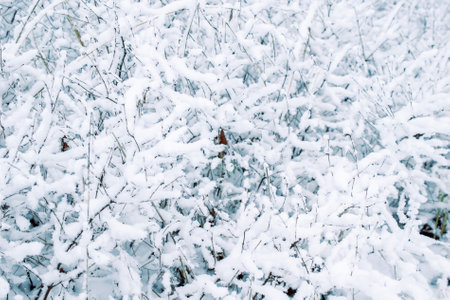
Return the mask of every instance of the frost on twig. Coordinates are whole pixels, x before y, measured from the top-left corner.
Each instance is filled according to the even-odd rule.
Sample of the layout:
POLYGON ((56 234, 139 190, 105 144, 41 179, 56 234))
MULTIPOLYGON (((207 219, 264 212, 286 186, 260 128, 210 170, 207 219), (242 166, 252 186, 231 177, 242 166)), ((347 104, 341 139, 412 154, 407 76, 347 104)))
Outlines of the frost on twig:
POLYGON ((449 91, 447 10, 443 1, 257 1, 111 1, 6 0, 0 3, 0 242, 0 298, 27 297, 37 299, 84 297, 91 299, 118 298, 222 299, 233 298, 268 299, 367 299, 445 299, 449 297, 448 221, 450 114, 448 108, 449 91))

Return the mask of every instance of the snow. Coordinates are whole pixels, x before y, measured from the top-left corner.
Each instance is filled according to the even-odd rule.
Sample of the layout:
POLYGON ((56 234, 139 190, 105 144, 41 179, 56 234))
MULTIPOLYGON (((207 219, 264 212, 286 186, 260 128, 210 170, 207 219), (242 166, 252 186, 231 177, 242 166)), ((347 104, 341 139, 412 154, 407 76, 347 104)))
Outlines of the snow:
POLYGON ((110 233, 113 238, 118 240, 121 241, 131 240, 142 239, 146 236, 146 232, 142 229, 141 229, 136 225, 131 225, 122 223, 112 218, 108 221, 111 230, 110 233))
POLYGON ((2 277, 0 277, 0 297, 5 298, 6 298, 10 290, 10 287, 7 281, 2 277))
POLYGON ((30 224, 28 220, 24 217, 19 215, 20 216, 16 216, 16 223, 19 228, 21 231, 25 231, 29 229, 30 224))
POLYGON ((16 299, 45 297, 71 299, 173 299, 447 299, 450 294, 448 283, 450 276, 448 231, 450 112, 448 107, 450 77, 448 72, 449 34, 446 1, 290 1, 230 0, 104 1, 6 0, 0 6, 0 93, 3 99, 0 108, 0 298, 16 299))
POLYGON ((11 243, 9 249, 5 251, 5 255, 12 258, 13 259, 18 262, 22 261, 25 257, 29 256, 38 255, 40 254, 44 246, 42 243, 36 242, 32 242, 20 244, 14 243, 11 243))

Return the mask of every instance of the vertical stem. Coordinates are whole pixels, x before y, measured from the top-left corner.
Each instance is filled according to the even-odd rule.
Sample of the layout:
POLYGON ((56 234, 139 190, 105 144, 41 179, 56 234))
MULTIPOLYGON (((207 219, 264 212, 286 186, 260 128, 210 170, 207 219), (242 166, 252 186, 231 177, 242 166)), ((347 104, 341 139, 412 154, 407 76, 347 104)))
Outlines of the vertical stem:
POLYGON ((361 46, 362 54, 363 57, 366 62, 367 60, 365 52, 364 44, 363 42, 361 30, 358 15, 355 7, 354 10, 356 18, 356 22, 357 24, 359 37, 361 46))
POLYGON ((0 70, 3 74, 3 64, 2 49, 0 45, 0 47, 0 70))
MULTIPOLYGON (((90 173, 91 157, 91 153, 92 131, 92 113, 89 118, 89 129, 88 138, 87 161, 87 195, 86 218, 86 228, 87 230, 90 225, 89 226, 90 215, 90 173)), ((86 280, 85 284, 86 296, 86 300, 88 299, 89 289, 89 255, 88 248, 89 242, 86 246, 86 280)))
POLYGON ((270 179, 269 171, 269 167, 267 163, 264 163, 264 170, 267 184, 268 188, 269 196, 271 201, 275 206, 275 198, 272 189, 270 179))
POLYGON ((86 247, 86 283, 85 281, 86 287, 86 300, 88 300, 88 293, 89 289, 88 291, 89 285, 89 273, 88 275, 89 268, 89 261, 88 257, 89 257, 88 251, 88 247, 86 247))

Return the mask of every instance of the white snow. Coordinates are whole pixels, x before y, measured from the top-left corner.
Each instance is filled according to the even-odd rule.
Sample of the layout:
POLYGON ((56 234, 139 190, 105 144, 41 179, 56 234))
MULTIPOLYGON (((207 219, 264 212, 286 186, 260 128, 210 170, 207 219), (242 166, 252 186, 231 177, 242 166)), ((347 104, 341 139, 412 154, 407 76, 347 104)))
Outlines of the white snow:
POLYGON ((17 0, 0 3, 0 92, 2 99, 0 110, 0 298, 118 299, 408 299, 448 299, 450 273, 448 231, 450 112, 448 104, 450 93, 448 7, 446 1, 410 1, 344 0, 340 1, 182 0, 159 1, 109 0, 99 1, 17 0))
POLYGON ((10 287, 7 281, 2 277, 0 277, 0 297, 2 298, 6 298, 10 290, 10 287))
POLYGON ((9 249, 5 251, 5 255, 12 258, 13 259, 18 262, 22 261, 25 257, 29 256, 38 255, 40 254, 44 246, 42 243, 36 242, 29 242, 27 243, 19 244, 12 242, 14 243, 10 243, 10 245, 9 249))

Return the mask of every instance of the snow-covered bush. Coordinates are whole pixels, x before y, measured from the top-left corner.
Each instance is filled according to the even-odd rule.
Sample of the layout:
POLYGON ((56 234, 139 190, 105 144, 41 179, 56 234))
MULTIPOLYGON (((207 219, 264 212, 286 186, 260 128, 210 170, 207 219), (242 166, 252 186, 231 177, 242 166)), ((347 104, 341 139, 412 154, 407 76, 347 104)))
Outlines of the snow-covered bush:
POLYGON ((0 128, 0 297, 27 296, 34 299, 91 298, 262 299, 425 299, 449 297, 450 270, 447 225, 448 213, 450 128, 448 55, 450 48, 445 1, 262 1, 256 0, 224 1, 38 0, 30 1, 0 0, 1 93, 0 128))

